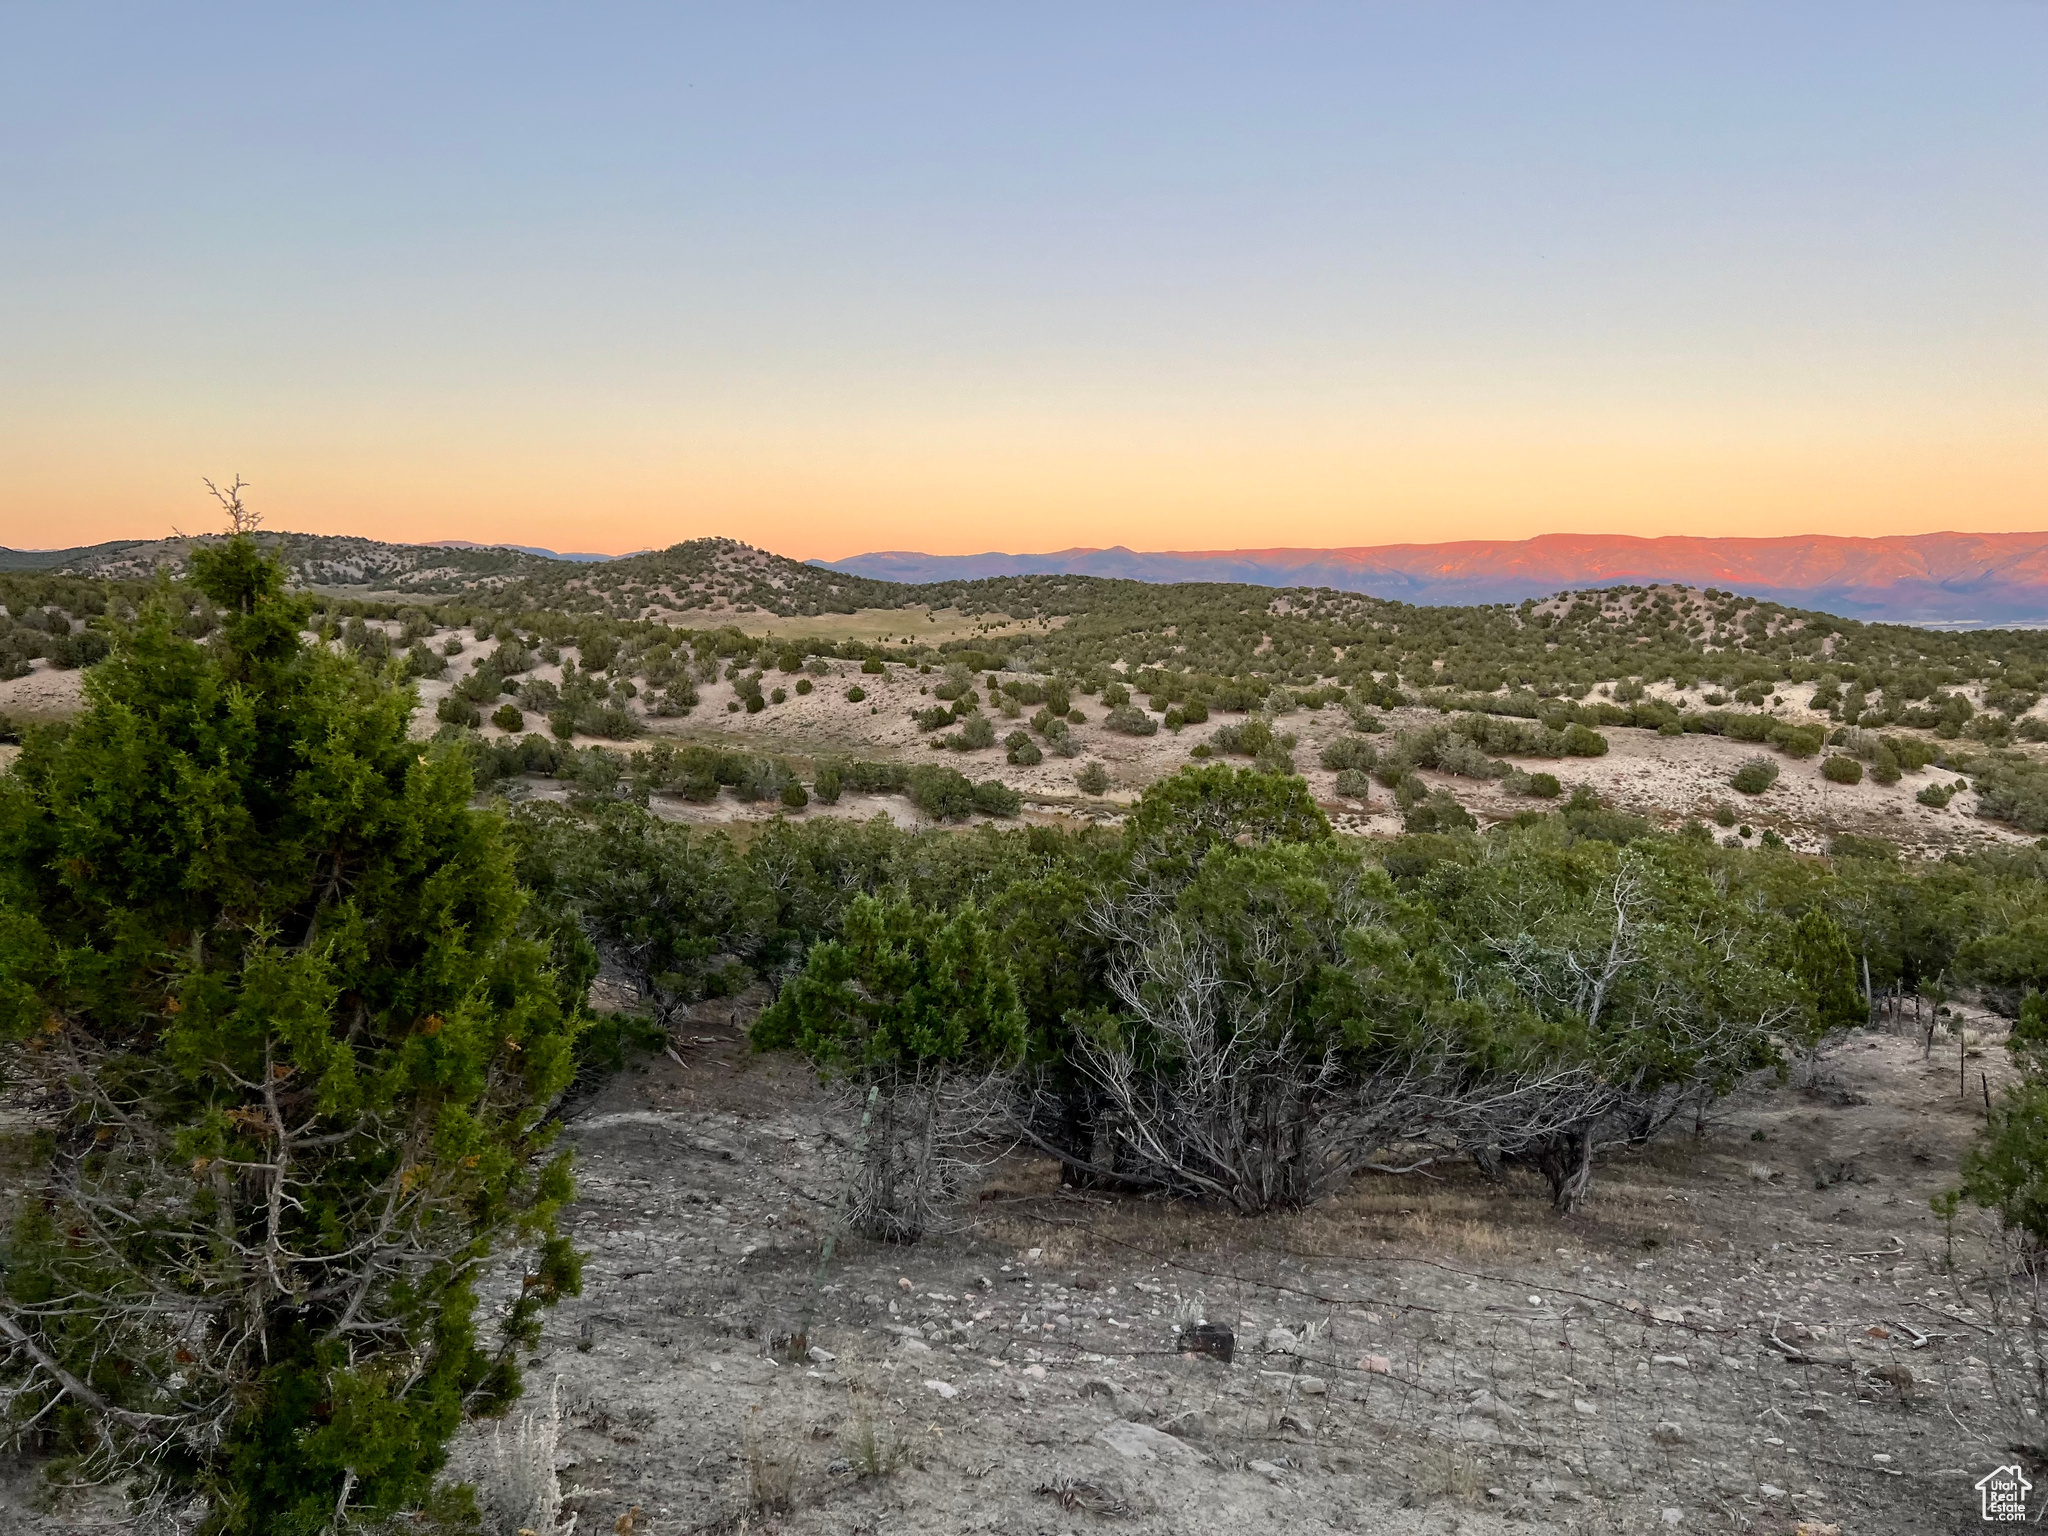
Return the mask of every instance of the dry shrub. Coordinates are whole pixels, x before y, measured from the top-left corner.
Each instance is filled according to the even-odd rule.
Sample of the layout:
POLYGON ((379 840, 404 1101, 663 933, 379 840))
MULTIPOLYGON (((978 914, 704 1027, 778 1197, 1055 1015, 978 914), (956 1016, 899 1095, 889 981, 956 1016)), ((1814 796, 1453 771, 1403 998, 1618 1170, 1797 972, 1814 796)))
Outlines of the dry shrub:
POLYGON ((503 1422, 493 1427, 488 1458, 478 1480, 479 1502, 493 1536, 570 1536, 578 1520, 575 1515, 562 1516, 562 1494, 554 1463, 562 1426, 561 1382, 558 1377, 551 1388, 547 1413, 522 1415, 515 1431, 508 1437, 503 1422))

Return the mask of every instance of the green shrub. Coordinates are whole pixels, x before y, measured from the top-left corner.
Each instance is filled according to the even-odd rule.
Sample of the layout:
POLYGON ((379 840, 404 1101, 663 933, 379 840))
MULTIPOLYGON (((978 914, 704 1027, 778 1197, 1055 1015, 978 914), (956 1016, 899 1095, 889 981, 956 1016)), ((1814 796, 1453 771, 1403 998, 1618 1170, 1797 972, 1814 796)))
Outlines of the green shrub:
POLYGON ((1539 798, 1557 798, 1562 792, 1562 785, 1556 776, 1547 772, 1538 772, 1530 775, 1530 795, 1539 798))
POLYGON ((481 723, 482 715, 477 706, 459 693, 451 693, 440 700, 436 707, 436 718, 443 723, 464 727, 474 728, 481 723))
POLYGON ((867 696, 864 689, 857 684, 848 687, 845 691, 844 698, 851 703, 859 703, 864 701, 867 696))
POLYGON ((1337 771, 1335 782, 1335 792, 1343 797, 1369 803, 1371 799, 1371 777, 1363 768, 1344 768, 1337 771))
POLYGON ((1825 743, 1825 728, 1817 724, 1792 726, 1780 726, 1773 734, 1771 739, 1786 755, 1798 758, 1806 758, 1815 755, 1825 743))
POLYGON ((1840 859, 1853 859, 1892 864, 1899 862, 1899 850, 1897 845, 1883 838, 1844 833, 1833 836, 1828 847, 1830 857, 1840 859))
POLYGON ((975 810, 990 816, 1006 818, 1016 816, 1021 808, 1021 795, 999 781, 991 779, 979 782, 974 787, 973 798, 975 810))
POLYGON ((974 786, 964 775, 954 769, 928 765, 911 768, 908 773, 906 788, 912 804, 927 815, 940 820, 960 820, 971 814, 975 806, 974 786))
POLYGON ((794 809, 802 809, 808 804, 809 796, 800 782, 793 776, 783 782, 779 795, 780 802, 783 806, 794 809))
POLYGON ((1972 763, 1980 815, 2010 823, 2032 834, 2048 833, 2048 765, 2012 752, 2001 752, 1972 763))
POLYGON ((1269 774, 1292 775, 1296 770, 1292 753, 1278 741, 1269 744, 1258 753, 1252 763, 1256 771, 1269 774))
POLYGON ((515 704, 508 702, 500 705, 493 713, 491 719, 492 724, 501 730, 510 733, 523 731, 525 726, 525 717, 515 704))
POLYGON ((1940 749, 1918 737, 1886 735, 1881 742, 1894 756, 1903 770, 1909 772, 1918 771, 1936 762, 1940 756, 1940 749))
POLYGON ((1036 766, 1043 761, 1043 751, 1026 731, 1014 731, 1005 739, 1006 755, 1008 763, 1020 766, 1036 766))
POLYGON ((1101 796, 1108 790, 1110 783, 1107 771, 1100 762, 1090 761, 1077 774, 1075 780, 1077 787, 1085 794, 1091 796, 1101 796))
POLYGON ((814 774, 813 795, 822 804, 836 804, 841 796, 843 780, 841 767, 835 762, 820 763, 814 774))
POLYGON ((930 1138, 898 1134, 897 1124, 917 1125, 933 1083, 951 1070, 966 1069, 978 1074, 1012 1065, 1023 1057, 1028 1021, 1011 968, 999 956, 997 938, 975 906, 950 913, 894 896, 880 898, 863 892, 848 905, 839 934, 814 946, 749 1032, 758 1049, 792 1049, 868 1091, 863 1096, 873 1113, 860 1146, 849 1215, 857 1230, 874 1239, 908 1243, 924 1235, 948 1179, 933 1157, 930 1138))
POLYGON ((1768 790, 1776 781, 1779 775, 1778 765, 1768 758, 1751 758, 1738 767, 1730 781, 1731 787, 1746 795, 1759 795, 1768 790))
POLYGON ((1270 725, 1262 719, 1253 718, 1241 723, 1222 725, 1211 735, 1210 743, 1214 751, 1254 757, 1271 745, 1274 739, 1270 725))
POLYGON ((795 685, 795 693, 799 696, 806 696, 814 691, 814 685, 809 677, 799 678, 795 685))
POLYGON ((407 677, 415 679, 439 678, 445 675, 446 669, 445 659, 422 642, 413 644, 407 653, 404 670, 407 677))
POLYGON ((1477 828, 1476 820, 1449 791, 1440 788, 1432 791, 1405 812, 1405 830, 1412 834, 1445 833, 1477 828))
POLYGON ((1847 785, 1860 784, 1864 773, 1863 765, 1853 757, 1834 753, 1826 758, 1821 765, 1822 775, 1831 782, 1847 785))
POLYGON ((994 745, 997 740, 993 723, 984 715, 977 713, 967 716, 960 730, 948 734, 944 739, 944 744, 948 749, 958 752, 980 750, 994 745))
POLYGON ((1925 786, 1916 793, 1917 802, 1934 808, 1943 808, 1948 805, 1955 791, 1948 785, 1934 783, 1925 786))
POLYGON ((1148 736, 1156 734, 1159 727, 1157 722, 1143 710, 1133 705, 1126 704, 1110 708, 1103 722, 1108 729, 1124 734, 1136 736, 1148 736))
POLYGON ((881 674, 887 671, 882 661, 878 658, 871 655, 863 659, 860 670, 864 674, 881 674))
POLYGON ((1334 739, 1323 747, 1319 755, 1319 762, 1324 769, 1340 772, 1348 770, 1368 771, 1376 764, 1378 753, 1375 743, 1357 736, 1345 736, 1334 739))
POLYGON ((1563 747, 1566 756, 1587 758, 1605 755, 1609 749, 1609 743, 1605 737, 1588 727, 1580 724, 1573 724, 1565 729, 1563 747))

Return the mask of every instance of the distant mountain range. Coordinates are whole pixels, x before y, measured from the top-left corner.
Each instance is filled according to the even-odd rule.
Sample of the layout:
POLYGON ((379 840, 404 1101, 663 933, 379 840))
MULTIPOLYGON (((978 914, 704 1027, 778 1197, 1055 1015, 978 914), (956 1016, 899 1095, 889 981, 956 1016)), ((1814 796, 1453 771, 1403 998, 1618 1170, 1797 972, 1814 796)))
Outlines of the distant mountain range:
POLYGON ((1032 574, 1077 574, 1161 582, 1239 582, 1278 587, 1321 586, 1431 605, 1515 602, 1565 589, 1659 582, 1722 588, 1845 617, 1892 622, 1978 624, 2048 620, 2048 533, 1988 534, 1938 533, 1868 538, 1809 535, 1778 538, 1713 538, 1551 534, 1520 541, 1469 541, 1346 548, 1139 552, 1122 547, 1066 550, 1045 554, 940 556, 884 551, 820 564, 847 573, 910 584, 1032 574))

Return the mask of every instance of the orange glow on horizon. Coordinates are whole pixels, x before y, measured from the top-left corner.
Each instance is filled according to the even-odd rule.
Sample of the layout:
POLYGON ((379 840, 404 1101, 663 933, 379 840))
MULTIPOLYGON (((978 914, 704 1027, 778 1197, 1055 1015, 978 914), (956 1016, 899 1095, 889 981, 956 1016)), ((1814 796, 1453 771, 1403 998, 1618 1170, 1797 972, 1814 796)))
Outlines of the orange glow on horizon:
POLYGON ((1124 428, 1064 435, 986 432, 867 434, 858 441, 639 443, 594 455, 588 442, 394 445, 355 453, 282 441, 247 449, 133 441, 119 452, 49 444, 11 474, 0 545, 56 547, 211 529, 214 511, 198 478, 243 472, 270 527, 407 542, 454 539, 616 554, 702 536, 723 535, 797 558, 835 559, 882 549, 947 554, 1121 545, 1143 550, 1361 546, 1527 537, 1548 532, 1762 537, 1814 533, 1862 536, 1940 531, 2007 532, 2048 528, 2048 447, 2037 433, 1835 434, 1605 435, 1586 429, 1475 431, 1195 433, 1124 428))

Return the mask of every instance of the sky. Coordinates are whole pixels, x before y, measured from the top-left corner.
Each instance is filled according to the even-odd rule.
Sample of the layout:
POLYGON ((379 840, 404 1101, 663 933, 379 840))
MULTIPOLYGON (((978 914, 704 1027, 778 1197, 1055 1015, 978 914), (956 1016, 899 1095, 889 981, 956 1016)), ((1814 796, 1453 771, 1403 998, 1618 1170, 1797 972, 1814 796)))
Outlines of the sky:
POLYGON ((805 559, 884 550, 1345 546, 1583 532, 1751 535, 2048 529, 2048 3, 1655 3, 794 5, 10 5, 0 10, 0 546, 47 547, 211 528, 201 477, 245 476, 272 526, 412 541, 450 537, 612 553, 720 534, 805 559))

